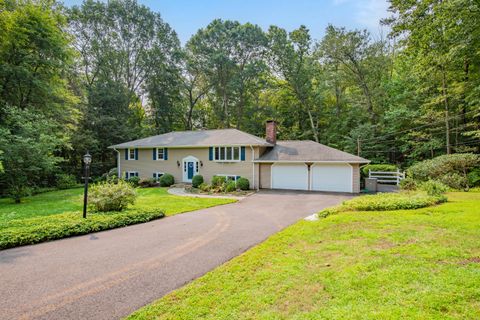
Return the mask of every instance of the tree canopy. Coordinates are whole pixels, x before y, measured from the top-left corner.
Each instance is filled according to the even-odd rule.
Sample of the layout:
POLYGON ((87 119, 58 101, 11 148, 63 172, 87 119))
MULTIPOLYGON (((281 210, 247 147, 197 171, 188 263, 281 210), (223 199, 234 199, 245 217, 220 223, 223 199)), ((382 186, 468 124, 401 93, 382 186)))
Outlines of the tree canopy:
POLYGON ((134 0, 86 1, 69 9, 54 0, 0 0, 0 186, 11 193, 24 194, 30 189, 52 184, 56 173, 67 173, 80 177, 81 157, 88 149, 94 158, 93 175, 101 175, 115 165, 115 155, 107 146, 150 135, 172 131, 234 127, 259 136, 263 136, 265 120, 274 119, 279 123, 279 139, 311 139, 361 156, 378 163, 390 163, 403 166, 447 153, 480 152, 480 4, 473 0, 448 0, 390 1, 391 17, 382 21, 390 30, 388 37, 380 37, 365 30, 349 30, 341 26, 328 25, 322 39, 313 39, 307 27, 301 26, 291 31, 272 25, 266 31, 254 24, 217 19, 200 29, 182 47, 174 30, 155 12, 134 0))

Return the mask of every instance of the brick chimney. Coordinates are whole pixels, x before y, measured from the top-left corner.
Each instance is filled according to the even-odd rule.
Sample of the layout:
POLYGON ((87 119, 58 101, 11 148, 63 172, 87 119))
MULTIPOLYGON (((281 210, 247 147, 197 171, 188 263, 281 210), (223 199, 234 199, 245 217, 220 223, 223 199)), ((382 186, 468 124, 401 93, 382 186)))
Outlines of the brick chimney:
POLYGON ((273 120, 267 120, 266 123, 266 141, 274 145, 276 144, 276 137, 277 131, 276 122, 273 120))

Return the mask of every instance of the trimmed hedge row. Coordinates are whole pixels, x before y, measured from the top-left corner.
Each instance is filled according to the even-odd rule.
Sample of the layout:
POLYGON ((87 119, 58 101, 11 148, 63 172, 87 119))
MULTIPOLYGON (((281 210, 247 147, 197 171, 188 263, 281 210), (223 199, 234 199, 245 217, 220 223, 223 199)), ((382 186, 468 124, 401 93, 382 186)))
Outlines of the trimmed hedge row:
POLYGON ((430 195, 423 193, 402 192, 400 193, 381 193, 374 195, 368 195, 357 197, 353 199, 345 201, 339 206, 325 209, 319 212, 318 216, 324 218, 332 214, 349 211, 384 211, 403 210, 418 209, 442 203, 448 201, 445 195, 430 195))
POLYGON ((164 217, 164 212, 157 210, 146 211, 142 210, 141 212, 134 209, 121 212, 95 213, 90 213, 86 219, 82 218, 81 212, 69 212, 61 214, 24 219, 12 220, 6 223, 0 224, 0 226, 3 230, 0 234, 0 249, 4 249, 18 246, 31 244, 95 232, 141 223, 164 217))

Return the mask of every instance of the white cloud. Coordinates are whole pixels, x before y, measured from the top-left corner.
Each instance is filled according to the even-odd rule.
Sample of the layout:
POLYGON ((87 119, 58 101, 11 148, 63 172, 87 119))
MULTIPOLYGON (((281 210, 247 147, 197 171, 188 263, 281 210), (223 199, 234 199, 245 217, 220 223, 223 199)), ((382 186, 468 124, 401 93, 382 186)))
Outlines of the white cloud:
POLYGON ((387 10, 389 6, 388 2, 385 0, 364 0, 360 1, 357 1, 356 6, 358 11, 356 12, 355 17, 356 21, 363 26, 369 29, 379 28, 380 24, 380 19, 388 17, 388 12, 387 10))

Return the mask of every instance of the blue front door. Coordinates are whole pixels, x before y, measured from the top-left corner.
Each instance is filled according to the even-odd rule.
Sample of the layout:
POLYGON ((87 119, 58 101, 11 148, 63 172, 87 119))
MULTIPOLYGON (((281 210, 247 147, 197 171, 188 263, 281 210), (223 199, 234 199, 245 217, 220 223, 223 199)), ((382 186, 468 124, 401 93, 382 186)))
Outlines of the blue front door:
POLYGON ((194 173, 194 162, 188 162, 187 168, 188 172, 188 178, 190 181, 193 177, 194 173))

